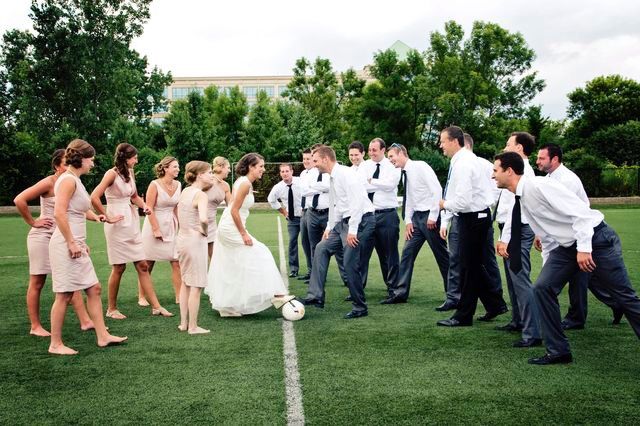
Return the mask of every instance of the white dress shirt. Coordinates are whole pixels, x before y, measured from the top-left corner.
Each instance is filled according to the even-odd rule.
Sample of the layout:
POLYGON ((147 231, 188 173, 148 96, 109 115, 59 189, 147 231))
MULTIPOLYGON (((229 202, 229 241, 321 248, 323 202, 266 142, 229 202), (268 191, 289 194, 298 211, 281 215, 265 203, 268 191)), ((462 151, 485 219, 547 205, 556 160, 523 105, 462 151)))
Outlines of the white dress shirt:
POLYGON ((335 206, 332 210, 327 225, 327 230, 331 230, 335 225, 344 218, 349 217, 348 229, 348 233, 356 235, 363 215, 374 211, 373 205, 369 199, 364 185, 361 180, 357 177, 356 172, 349 167, 342 165, 336 163, 331 173, 331 189, 334 194, 334 198, 335 206))
POLYGON ((415 161, 408 159, 403 169, 406 173, 406 183, 405 190, 407 190, 405 212, 405 224, 412 223, 412 217, 414 212, 419 211, 429 211, 428 220, 437 221, 439 210, 439 200, 442 199, 442 187, 433 169, 425 161, 415 161))
MULTIPOLYGON (((575 173, 562 164, 556 169, 556 170, 546 176, 553 179, 554 179, 561 183, 580 198, 587 206, 591 206, 588 197, 580 179, 575 173)), ((555 249, 559 244, 554 240, 546 236, 540 236, 542 251, 543 263, 546 262, 549 252, 555 249)))
MULTIPOLYGON (((284 181, 280 181, 273 187, 268 196, 267 200, 273 209, 278 210, 282 207, 288 211, 288 203, 289 187, 284 181)), ((294 200, 294 216, 299 217, 302 215, 300 183, 300 177, 294 177, 292 179, 291 188, 293 192, 294 200)))
POLYGON ((481 163, 477 160, 477 156, 468 149, 462 148, 451 158, 450 172, 444 196, 444 211, 441 219, 441 229, 446 228, 451 219, 452 214, 461 213, 467 213, 483 211, 492 205, 493 195, 492 183, 489 179, 481 163))
POLYGON ((315 167, 308 170, 301 182, 301 194, 306 197, 305 208, 311 208, 312 206, 314 195, 319 194, 318 203, 315 209, 327 209, 329 206, 329 174, 324 174, 321 181, 317 181, 319 173, 318 169, 315 167))
POLYGON ((588 197, 581 181, 579 177, 572 171, 562 164, 553 172, 548 174, 547 176, 556 180, 563 184, 572 192, 585 202, 588 207, 590 204, 588 197))
POLYGON ((493 168, 494 164, 488 160, 484 158, 477 156, 477 158, 483 168, 484 168, 487 175, 492 183, 491 187, 492 191, 491 201, 491 205, 495 205, 499 198, 500 197, 501 189, 497 187, 497 184, 493 178, 493 168))
POLYGON ((364 161, 363 161, 358 165, 352 165, 350 168, 355 171, 359 178, 361 178, 366 187, 367 183, 368 185, 367 179, 368 179, 366 167, 364 167, 364 161))
POLYGON ((555 180, 544 177, 534 177, 522 176, 516 188, 516 195, 520 196, 522 211, 528 219, 528 223, 537 235, 549 237, 564 247, 569 247, 577 242, 577 251, 590 253, 592 250, 591 241, 593 234, 593 228, 600 224, 604 218, 603 214, 599 211, 590 209, 582 200, 563 185, 555 180))
MULTIPOLYGON (((512 210, 515 203, 515 194, 506 189, 502 189, 497 208, 496 222, 504 224, 499 240, 504 243, 510 242, 511 228, 512 210)), ((531 177, 535 177, 535 174, 528 160, 524 159, 524 176, 531 177)), ((521 209, 521 224, 529 224, 528 220, 521 209)))
POLYGON ((388 158, 384 157, 379 163, 377 163, 370 159, 366 161, 360 166, 366 170, 367 184, 366 188, 368 193, 374 193, 373 202, 374 208, 378 210, 398 207, 398 202, 397 198, 398 186, 400 179, 400 170, 393 165, 388 158), (372 178, 378 164, 380 164, 380 172, 378 178, 372 178))

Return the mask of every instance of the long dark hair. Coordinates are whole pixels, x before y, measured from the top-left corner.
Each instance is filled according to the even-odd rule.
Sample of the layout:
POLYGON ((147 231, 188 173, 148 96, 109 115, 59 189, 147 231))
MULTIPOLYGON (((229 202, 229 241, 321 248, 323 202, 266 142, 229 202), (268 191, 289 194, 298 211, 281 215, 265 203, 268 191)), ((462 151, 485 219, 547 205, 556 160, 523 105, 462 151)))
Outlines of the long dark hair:
POLYGON ((126 143, 120 143, 116 148, 114 158, 114 164, 117 171, 121 175, 125 182, 130 182, 130 176, 129 169, 126 163, 128 159, 134 157, 138 152, 136 148, 130 144, 126 143))

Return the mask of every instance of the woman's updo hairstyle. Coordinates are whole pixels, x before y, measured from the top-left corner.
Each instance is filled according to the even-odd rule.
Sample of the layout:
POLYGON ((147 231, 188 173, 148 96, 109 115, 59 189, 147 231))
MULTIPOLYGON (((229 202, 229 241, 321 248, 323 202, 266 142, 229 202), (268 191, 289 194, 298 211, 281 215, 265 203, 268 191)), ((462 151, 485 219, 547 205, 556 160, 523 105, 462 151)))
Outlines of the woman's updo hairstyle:
POLYGON ((51 166, 53 171, 56 172, 58 167, 60 167, 63 163, 64 158, 65 154, 65 149, 57 149, 52 153, 51 166))
POLYGON ((254 166, 264 159, 260 154, 254 153, 248 153, 243 156, 236 165, 235 170, 237 175, 242 176, 246 176, 249 171, 250 167, 254 166))
POLYGON ((194 160, 186 164, 185 169, 185 173, 184 180, 189 184, 193 184, 196 180, 198 175, 206 172, 211 169, 211 165, 205 161, 194 160))
POLYGON ((64 159, 67 165, 76 168, 82 167, 82 160, 85 158, 91 158, 95 156, 95 149, 87 142, 83 140, 79 139, 75 139, 70 142, 65 151, 64 159))
POLYGON ((229 162, 226 158, 221 156, 218 156, 213 159, 212 164, 213 174, 218 174, 222 172, 222 170, 225 166, 230 166, 229 162))
POLYGON ((127 161, 138 154, 138 152, 136 148, 130 144, 126 143, 120 143, 116 148, 114 158, 114 164, 117 171, 121 175, 125 182, 129 182, 130 178, 130 173, 126 163, 127 161))
POLYGON ((177 158, 170 156, 166 156, 158 163, 154 166, 154 170, 155 174, 158 178, 162 178, 166 173, 166 170, 173 161, 177 162, 177 158))

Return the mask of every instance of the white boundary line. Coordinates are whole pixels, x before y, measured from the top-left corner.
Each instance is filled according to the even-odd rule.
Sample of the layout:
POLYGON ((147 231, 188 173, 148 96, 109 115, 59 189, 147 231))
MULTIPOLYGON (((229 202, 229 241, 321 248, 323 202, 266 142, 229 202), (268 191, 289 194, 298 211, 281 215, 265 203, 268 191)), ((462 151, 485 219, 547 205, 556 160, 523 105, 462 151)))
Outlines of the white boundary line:
MULTIPOLYGON (((298 367, 298 360, 293 323, 290 321, 282 320, 283 342, 283 347, 285 374, 285 388, 287 411, 287 425, 304 425, 305 421, 303 405, 303 398, 298 367)), ((282 277, 288 289, 288 279, 281 221, 279 214, 277 220, 278 235, 279 255, 279 266, 282 277)))

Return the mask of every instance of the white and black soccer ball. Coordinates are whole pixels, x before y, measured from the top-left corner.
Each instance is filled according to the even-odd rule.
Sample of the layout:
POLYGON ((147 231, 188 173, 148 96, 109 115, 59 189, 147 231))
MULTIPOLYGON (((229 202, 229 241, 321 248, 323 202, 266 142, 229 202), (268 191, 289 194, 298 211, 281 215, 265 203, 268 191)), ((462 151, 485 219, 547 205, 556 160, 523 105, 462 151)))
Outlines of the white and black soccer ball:
POLYGON ((281 309, 283 318, 290 321, 295 321, 299 320, 303 318, 305 313, 305 307, 302 303, 297 300, 293 299, 293 300, 287 302, 283 305, 281 309))

